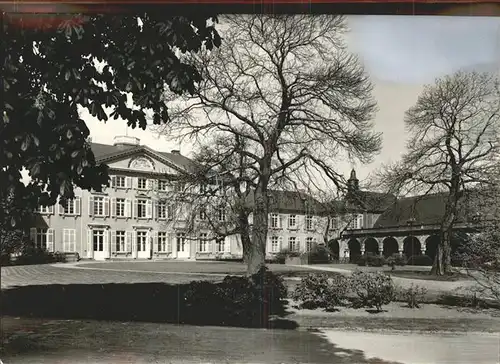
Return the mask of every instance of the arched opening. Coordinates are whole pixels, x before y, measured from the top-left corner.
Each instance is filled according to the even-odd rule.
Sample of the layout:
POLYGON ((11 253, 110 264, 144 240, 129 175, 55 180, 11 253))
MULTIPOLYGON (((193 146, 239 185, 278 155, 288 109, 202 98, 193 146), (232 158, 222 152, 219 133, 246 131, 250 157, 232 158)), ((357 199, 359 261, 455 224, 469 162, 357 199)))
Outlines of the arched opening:
POLYGON ((349 240, 348 244, 349 252, 349 261, 352 262, 356 262, 358 261, 360 256, 361 256, 361 246, 358 240, 353 238, 354 239, 349 240))
POLYGON ((415 255, 421 255, 421 246, 420 241, 415 237, 411 236, 404 238, 403 245, 403 254, 408 258, 415 255))
POLYGON ((429 256, 432 260, 434 260, 437 253, 438 246, 440 239, 438 235, 432 235, 426 239, 426 248, 425 255, 429 256))
POLYGON ((399 253, 399 248, 398 243, 396 239, 392 237, 388 237, 383 240, 383 254, 386 258, 399 253))
POLYGON ((340 246, 338 240, 334 239, 333 239, 328 242, 328 249, 330 250, 331 258, 334 260, 338 260, 340 257, 340 246))
POLYGON ((379 253, 378 241, 376 239, 369 237, 371 238, 367 238, 364 243, 365 245, 365 253, 368 254, 374 255, 378 255, 379 253))

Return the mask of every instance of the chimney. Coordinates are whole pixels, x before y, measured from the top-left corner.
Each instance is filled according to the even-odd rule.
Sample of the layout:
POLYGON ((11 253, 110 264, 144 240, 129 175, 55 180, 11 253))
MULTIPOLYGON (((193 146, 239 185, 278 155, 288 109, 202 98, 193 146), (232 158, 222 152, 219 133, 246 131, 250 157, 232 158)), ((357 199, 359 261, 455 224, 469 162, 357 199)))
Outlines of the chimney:
POLYGON ((171 154, 175 154, 180 155, 180 150, 173 149, 175 150, 171 150, 171 154))
POLYGON ((115 136, 113 145, 116 146, 139 146, 140 144, 140 139, 135 137, 127 136, 115 136))

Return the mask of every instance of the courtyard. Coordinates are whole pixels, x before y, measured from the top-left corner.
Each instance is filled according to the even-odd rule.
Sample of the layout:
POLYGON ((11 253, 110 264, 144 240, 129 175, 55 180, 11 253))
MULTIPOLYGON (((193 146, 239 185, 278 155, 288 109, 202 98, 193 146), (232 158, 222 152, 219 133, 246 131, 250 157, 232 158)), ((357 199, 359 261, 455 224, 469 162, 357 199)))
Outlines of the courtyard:
MULTIPOLYGON (((130 363, 163 362, 166 357, 173 363, 198 362, 260 362, 273 363, 296 362, 335 363, 410 363, 402 359, 412 359, 411 363, 423 362, 414 359, 423 358, 414 342, 429 343, 438 335, 439 343, 426 353, 425 363, 438 363, 447 358, 454 363, 468 363, 473 357, 476 362, 489 363, 498 351, 498 329, 500 325, 498 310, 478 310, 427 304, 416 310, 405 307, 401 302, 394 302, 386 306, 384 312, 374 315, 366 311, 347 308, 334 312, 298 309, 291 302, 285 314, 273 330, 232 327, 206 326, 203 322, 179 326, 177 312, 183 308, 179 303, 179 293, 183 286, 194 280, 219 281, 227 274, 244 274, 246 266, 236 262, 165 262, 138 261, 134 262, 92 262, 2 267, 2 331, 4 335, 2 359, 8 359, 9 363, 39 363, 50 358, 51 362, 106 363, 117 362, 130 363), (452 344, 465 346, 472 344, 481 350, 450 353, 446 346, 452 344), (370 334, 383 350, 376 350, 370 345, 362 345, 357 336, 370 334), (399 332, 400 350, 389 350, 394 334, 399 332), (230 349, 238 344, 238 351, 230 349)), ((301 277, 316 270, 334 274, 349 274, 350 266, 306 266, 268 265, 271 270, 284 276, 290 290, 301 277)), ((436 282, 420 280, 420 283, 439 285, 436 289, 447 287, 452 291, 459 282, 436 282)), ((415 280, 393 277, 409 284, 415 280)))

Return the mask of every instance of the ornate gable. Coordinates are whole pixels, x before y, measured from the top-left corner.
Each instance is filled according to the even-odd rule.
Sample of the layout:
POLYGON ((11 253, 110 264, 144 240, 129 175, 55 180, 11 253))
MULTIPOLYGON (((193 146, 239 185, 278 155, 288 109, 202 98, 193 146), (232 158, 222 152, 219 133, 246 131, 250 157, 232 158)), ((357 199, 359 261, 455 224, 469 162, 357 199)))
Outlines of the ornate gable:
POLYGON ((157 157, 146 151, 138 151, 132 155, 118 156, 105 163, 112 169, 128 170, 140 172, 144 172, 164 174, 178 174, 180 170, 183 170, 183 167, 178 165, 164 157, 157 158, 157 157))

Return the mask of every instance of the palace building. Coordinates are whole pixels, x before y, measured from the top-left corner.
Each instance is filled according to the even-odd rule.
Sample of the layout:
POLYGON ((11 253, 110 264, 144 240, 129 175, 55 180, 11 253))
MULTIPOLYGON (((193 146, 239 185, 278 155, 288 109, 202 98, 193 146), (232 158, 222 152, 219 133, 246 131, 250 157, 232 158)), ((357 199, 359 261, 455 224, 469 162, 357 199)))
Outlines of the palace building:
MULTIPOLYGON (((193 170, 195 166, 193 161, 174 150, 168 153, 156 151, 140 143, 137 138, 121 136, 116 138, 113 145, 90 143, 97 162, 108 164, 111 184, 101 192, 76 189, 76 197, 65 206, 58 204, 47 207, 41 207, 30 230, 30 235, 35 244, 53 252, 76 253, 82 258, 99 260, 116 259, 183 259, 238 258, 243 255, 239 235, 234 235, 211 241, 206 238, 211 235, 202 213, 197 216, 198 227, 194 235, 187 219, 172 216, 178 208, 160 196, 162 192, 173 194, 182 190, 181 183, 176 181, 176 176, 193 170)), ((304 198, 301 194, 274 190, 269 225, 268 253, 272 254, 286 247, 292 250, 303 251, 315 242, 322 241, 323 233, 318 230, 318 202, 310 198, 304 198)), ((222 210, 217 218, 224 221, 226 213, 222 210)))

